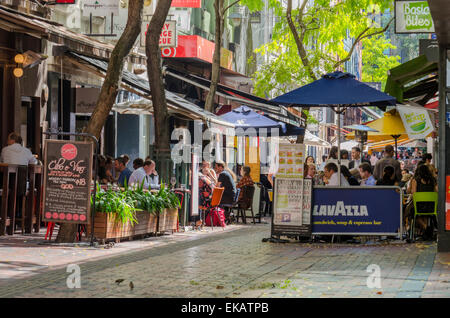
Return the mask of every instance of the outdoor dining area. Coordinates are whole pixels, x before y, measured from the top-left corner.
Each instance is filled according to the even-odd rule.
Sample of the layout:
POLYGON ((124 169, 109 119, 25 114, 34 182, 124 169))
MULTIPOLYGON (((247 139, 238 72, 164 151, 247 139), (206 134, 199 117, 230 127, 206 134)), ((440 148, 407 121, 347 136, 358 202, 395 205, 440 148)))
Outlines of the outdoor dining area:
POLYGON ((26 233, 39 232, 40 228, 41 218, 40 210, 41 206, 43 180, 42 175, 43 169, 42 165, 27 165, 29 166, 0 163, 0 178, 1 182, 0 197, 0 236, 6 234, 13 235, 16 229, 20 228, 21 233, 26 233))

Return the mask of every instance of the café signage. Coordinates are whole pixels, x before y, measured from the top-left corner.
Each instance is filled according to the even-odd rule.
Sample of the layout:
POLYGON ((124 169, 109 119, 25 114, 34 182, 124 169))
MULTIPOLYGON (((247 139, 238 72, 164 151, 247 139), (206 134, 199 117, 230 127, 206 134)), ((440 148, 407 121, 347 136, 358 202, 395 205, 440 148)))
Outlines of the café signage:
POLYGON ((119 0, 84 0, 83 4, 83 16, 90 16, 91 13, 94 16, 110 16, 111 14, 115 15, 119 15, 119 0))
POLYGON ((46 140, 45 144, 44 165, 44 198, 43 203, 44 209, 43 216, 43 220, 48 222, 88 224, 90 219, 90 210, 92 169, 93 147, 92 143, 85 142, 58 140, 46 140))
POLYGON ((402 212, 402 196, 399 187, 378 187, 315 187, 313 191, 312 212, 312 234, 323 235, 328 234, 333 235, 345 234, 364 235, 397 235, 401 232, 402 222, 401 218, 402 212))
POLYGON ((434 33, 435 31, 432 18, 429 7, 427 1, 403 1, 395 1, 395 33, 434 33))
POLYGON ((425 139, 430 133, 434 131, 434 128, 432 123, 427 109, 423 109, 413 108, 406 106, 396 106, 399 113, 405 128, 410 139, 425 139))
POLYGON ((75 91, 75 107, 76 113, 92 113, 94 110, 96 106, 98 98, 100 94, 100 89, 98 88, 76 88, 75 91))
POLYGON ((278 155, 278 170, 276 174, 274 192, 274 210, 272 218, 272 227, 271 229, 272 235, 286 235, 309 236, 311 229, 310 219, 311 211, 312 189, 312 181, 303 178, 303 170, 305 147, 303 144, 280 144, 278 155))

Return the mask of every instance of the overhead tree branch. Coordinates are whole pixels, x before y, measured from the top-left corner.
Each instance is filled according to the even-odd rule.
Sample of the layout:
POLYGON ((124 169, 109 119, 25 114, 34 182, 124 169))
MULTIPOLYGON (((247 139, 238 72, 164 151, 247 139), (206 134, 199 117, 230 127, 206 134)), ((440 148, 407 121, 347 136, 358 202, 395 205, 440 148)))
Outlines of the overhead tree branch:
POLYGON ((394 19, 394 16, 383 29, 370 33, 366 34, 364 34, 370 30, 370 27, 368 27, 361 32, 356 39, 352 45, 351 49, 350 50, 345 58, 339 61, 334 64, 334 68, 336 68, 350 59, 357 44, 365 38, 371 37, 385 32, 387 30, 394 19))
POLYGON ((240 0, 237 0, 235 1, 223 9, 221 13, 222 13, 223 16, 225 12, 230 8, 240 2, 240 0))
MULTIPOLYGON (((286 16, 287 21, 290 29, 294 37, 297 47, 299 55, 301 59, 302 63, 307 70, 309 75, 313 81, 317 79, 311 67, 310 61, 308 59, 307 55, 306 50, 303 44, 303 39, 305 32, 302 27, 302 37, 300 37, 292 19, 292 0, 288 0, 286 16)), ((301 20, 301 16, 305 7, 307 3, 307 0, 303 0, 303 2, 300 8, 299 19, 301 20)), ((302 22, 303 21, 299 21, 301 25, 302 22)))

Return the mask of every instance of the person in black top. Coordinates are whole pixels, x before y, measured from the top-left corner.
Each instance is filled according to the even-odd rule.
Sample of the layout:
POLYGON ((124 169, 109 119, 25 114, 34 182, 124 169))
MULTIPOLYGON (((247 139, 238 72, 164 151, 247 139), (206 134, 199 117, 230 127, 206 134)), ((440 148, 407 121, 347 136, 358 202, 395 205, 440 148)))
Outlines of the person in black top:
POLYGON ((352 175, 350 171, 346 166, 342 165, 341 166, 341 172, 347 180, 351 187, 352 186, 359 186, 360 184, 356 178, 352 175))
POLYGON ((394 167, 390 166, 385 166, 383 172, 383 174, 382 179, 377 181, 376 184, 377 185, 392 186, 397 185, 394 167))
POLYGON ((218 176, 218 180, 217 187, 223 187, 224 191, 222 197, 221 204, 233 204, 236 194, 236 183, 235 185, 236 178, 233 173, 227 166, 223 161, 217 161, 215 167, 215 171, 218 176))
MULTIPOLYGON (((417 192, 437 192, 438 190, 437 183, 436 179, 426 164, 420 164, 416 169, 414 176, 411 181, 407 190, 407 193, 413 194, 417 192)), ((425 239, 431 238, 433 235, 433 227, 427 227, 427 222, 426 217, 418 216, 416 220, 418 227, 423 233, 425 239)), ((434 202, 417 202, 417 206, 418 212, 429 212, 434 210, 434 202)), ((404 214, 405 224, 407 219, 411 219, 414 214, 414 205, 412 199, 406 209, 404 214)), ((411 223, 407 221, 408 225, 411 223)))

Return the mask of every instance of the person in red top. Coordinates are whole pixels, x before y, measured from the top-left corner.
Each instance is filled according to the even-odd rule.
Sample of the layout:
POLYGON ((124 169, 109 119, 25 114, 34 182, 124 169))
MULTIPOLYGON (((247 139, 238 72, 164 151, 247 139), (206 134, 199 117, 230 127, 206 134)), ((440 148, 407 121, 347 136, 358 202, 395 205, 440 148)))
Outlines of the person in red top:
MULTIPOLYGON (((242 188, 245 186, 254 186, 254 183, 250 175, 250 171, 251 171, 250 167, 246 166, 245 166, 241 168, 241 175, 243 176, 236 186, 236 188, 242 188)), ((243 193, 242 189, 241 189, 238 200, 240 200, 242 197, 243 193)))

